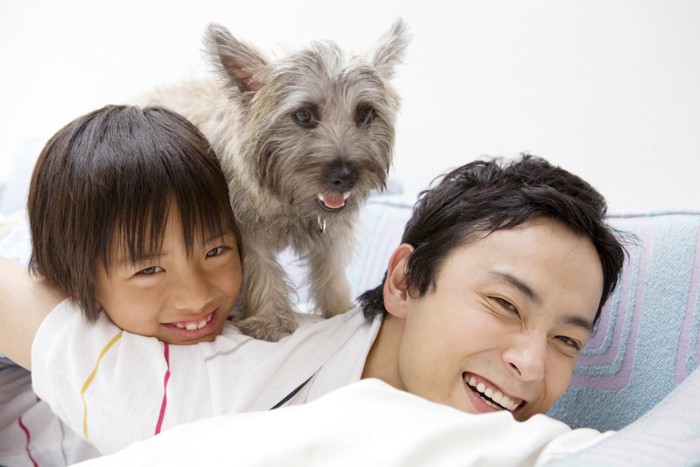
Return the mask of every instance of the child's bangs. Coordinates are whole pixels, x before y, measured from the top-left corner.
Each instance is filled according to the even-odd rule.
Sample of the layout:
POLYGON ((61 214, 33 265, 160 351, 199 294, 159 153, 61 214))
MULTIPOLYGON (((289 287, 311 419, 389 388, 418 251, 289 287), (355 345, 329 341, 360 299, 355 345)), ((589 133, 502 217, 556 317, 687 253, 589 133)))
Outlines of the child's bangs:
POLYGON ((115 251, 119 252, 118 256, 134 264, 140 260, 160 251, 167 226, 170 198, 169 196, 156 195, 140 199, 127 197, 121 202, 119 211, 112 218, 110 223, 112 227, 109 231, 114 232, 112 236, 106 239, 103 250, 103 260, 105 265, 109 271, 109 251, 115 251))
POLYGON ((174 181, 174 186, 178 188, 173 193, 173 200, 178 206, 181 218, 185 247, 190 255, 196 237, 205 240, 218 237, 226 233, 234 233, 238 237, 226 185, 217 183, 210 179, 188 176, 187 180, 174 181))
POLYGON ((167 186, 151 191, 150 196, 140 198, 134 192, 121 203, 122 209, 117 219, 113 221, 113 226, 121 226, 120 231, 115 240, 121 244, 117 245, 132 263, 141 258, 147 257, 160 251, 168 222, 168 213, 173 202, 179 212, 182 226, 183 242, 188 255, 192 254, 195 242, 201 242, 231 232, 238 238, 226 186, 199 175, 193 175, 174 171, 170 176, 167 186))
MULTIPOLYGON (((105 177, 116 192, 109 195, 112 215, 109 216, 110 232, 116 232, 115 240, 127 260, 134 261, 160 251, 167 227, 169 209, 174 202, 181 217, 184 245, 188 255, 192 254, 195 241, 204 241, 232 230, 238 237, 229 198, 227 183, 216 159, 207 142, 197 129, 181 117, 161 109, 153 108, 144 112, 144 119, 129 128, 130 137, 111 142, 110 150, 119 155, 118 167, 105 168, 105 177)), ((103 258, 111 249, 107 247, 103 251, 103 258)))

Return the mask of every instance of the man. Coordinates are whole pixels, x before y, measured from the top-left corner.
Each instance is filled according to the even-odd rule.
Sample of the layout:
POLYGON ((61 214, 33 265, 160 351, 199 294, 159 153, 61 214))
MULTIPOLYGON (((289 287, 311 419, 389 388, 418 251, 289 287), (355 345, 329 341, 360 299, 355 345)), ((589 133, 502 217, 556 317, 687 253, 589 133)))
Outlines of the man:
POLYGON ((174 425, 215 415, 274 408, 315 400, 331 391, 363 378, 377 378, 394 387, 469 413, 508 412, 519 421, 547 411, 568 386, 579 352, 587 341, 603 304, 614 288, 624 259, 624 249, 605 221, 606 206, 603 198, 585 181, 541 159, 526 156, 516 161, 476 161, 450 172, 436 186, 421 195, 398 248, 390 259, 384 284, 360 297, 361 307, 325 321, 308 317, 294 334, 276 343, 255 341, 228 325, 214 342, 172 347, 164 354, 160 341, 124 332, 116 343, 113 337, 121 331, 104 316, 93 326, 83 323, 75 306, 40 282, 31 280, 5 262, 0 280, 0 309, 4 322, 0 351, 26 366, 31 359, 35 390, 71 427, 93 442, 103 452, 111 452, 152 435, 157 420, 163 430, 174 425))
POLYGON ((448 173, 439 185, 422 195, 405 230, 401 244, 391 258, 383 287, 365 293, 360 299, 367 317, 388 313, 366 363, 364 376, 373 376, 425 398, 473 413, 507 409, 520 421, 548 410, 567 388, 578 356, 588 339, 603 304, 615 286, 625 253, 609 227, 604 223, 605 202, 586 182, 540 159, 526 157, 515 163, 475 162, 448 173))

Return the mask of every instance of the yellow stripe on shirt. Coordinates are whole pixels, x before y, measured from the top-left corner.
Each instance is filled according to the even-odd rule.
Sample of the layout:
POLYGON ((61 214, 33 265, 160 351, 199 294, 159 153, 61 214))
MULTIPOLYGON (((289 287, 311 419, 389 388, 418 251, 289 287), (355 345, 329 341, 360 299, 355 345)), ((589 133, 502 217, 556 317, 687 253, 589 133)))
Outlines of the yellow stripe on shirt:
POLYGON ((88 433, 87 414, 87 404, 85 398, 85 393, 94 379, 101 361, 104 356, 115 343, 122 337, 123 331, 121 331, 111 339, 99 353, 95 366, 81 388, 80 394, 83 404, 83 436, 87 439, 89 439, 88 433))

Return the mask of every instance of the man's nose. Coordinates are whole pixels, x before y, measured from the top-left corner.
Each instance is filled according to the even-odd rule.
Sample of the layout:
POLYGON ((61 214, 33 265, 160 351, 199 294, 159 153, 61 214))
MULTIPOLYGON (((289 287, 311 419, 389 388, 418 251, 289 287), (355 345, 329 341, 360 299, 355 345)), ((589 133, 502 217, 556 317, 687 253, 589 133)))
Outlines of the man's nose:
POLYGON ((536 381, 544 378, 547 346, 547 340, 545 336, 534 334, 523 333, 517 337, 513 344, 505 351, 504 356, 507 364, 520 380, 525 381, 536 381))

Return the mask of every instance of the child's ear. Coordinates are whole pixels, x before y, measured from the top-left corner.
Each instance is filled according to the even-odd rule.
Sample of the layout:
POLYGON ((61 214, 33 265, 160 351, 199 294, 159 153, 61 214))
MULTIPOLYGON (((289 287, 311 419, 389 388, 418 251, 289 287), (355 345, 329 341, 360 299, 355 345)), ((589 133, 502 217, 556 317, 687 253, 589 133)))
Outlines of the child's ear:
POLYGON ((414 249, 411 245, 404 243, 397 248, 392 255, 389 261, 386 278, 384 282, 383 293, 385 307, 388 313, 399 318, 405 318, 408 310, 407 304, 410 297, 406 287, 407 262, 414 249))

